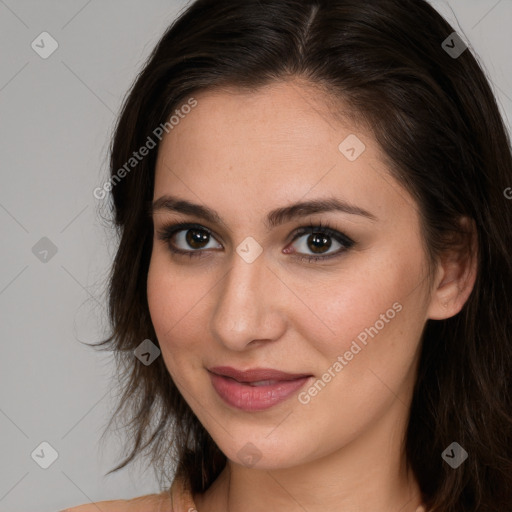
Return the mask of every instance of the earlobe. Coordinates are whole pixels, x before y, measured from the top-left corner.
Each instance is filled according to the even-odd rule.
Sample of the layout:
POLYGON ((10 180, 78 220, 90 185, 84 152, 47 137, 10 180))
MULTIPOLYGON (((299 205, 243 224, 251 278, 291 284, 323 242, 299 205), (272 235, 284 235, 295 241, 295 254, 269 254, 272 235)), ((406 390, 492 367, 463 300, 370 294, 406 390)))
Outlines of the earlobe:
POLYGON ((475 222, 465 217, 461 221, 461 234, 464 240, 455 248, 449 249, 439 258, 438 267, 438 276, 432 294, 427 319, 443 320, 454 316, 460 312, 470 295, 475 283, 478 265, 477 250, 477 234, 475 222))

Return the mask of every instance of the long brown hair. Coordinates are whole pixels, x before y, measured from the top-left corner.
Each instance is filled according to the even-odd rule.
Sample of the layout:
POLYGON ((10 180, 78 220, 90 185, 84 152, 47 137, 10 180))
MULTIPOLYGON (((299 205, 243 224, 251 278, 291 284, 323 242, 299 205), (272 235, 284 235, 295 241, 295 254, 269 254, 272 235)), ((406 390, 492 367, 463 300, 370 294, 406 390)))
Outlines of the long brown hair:
POLYGON ((356 119, 367 123, 384 152, 395 177, 415 198, 422 218, 426 248, 431 262, 450 246, 462 215, 474 220, 478 241, 478 273, 474 289, 460 313, 444 321, 428 320, 424 332, 421 357, 404 446, 407 462, 417 479, 429 510, 447 512, 502 512, 512 509, 512 402, 510 385, 512 372, 512 320, 510 300, 512 289, 512 203, 504 192, 512 186, 512 161, 510 141, 489 83, 469 47, 456 56, 442 43, 449 40, 449 48, 463 49, 461 40, 449 39, 455 30, 425 0, 196 0, 173 22, 153 51, 126 98, 112 140, 110 185, 114 222, 120 237, 109 284, 109 314, 112 330, 109 338, 94 346, 115 352, 123 394, 108 426, 122 417, 131 448, 125 459, 108 473, 121 469, 144 452, 149 452, 151 463, 166 477, 175 471, 189 480, 194 493, 206 490, 224 467, 227 460, 180 394, 160 357, 147 367, 134 357, 133 351, 146 338, 159 345, 148 311, 146 283, 152 248, 153 226, 147 208, 152 199, 159 134, 170 129, 169 117, 199 91, 226 85, 252 90, 278 80, 297 77, 319 87, 327 101, 341 99, 356 119), (452 469, 441 457, 442 452, 456 440, 470 455, 458 469, 452 469), (130 168, 125 165, 150 137, 157 147, 130 168))

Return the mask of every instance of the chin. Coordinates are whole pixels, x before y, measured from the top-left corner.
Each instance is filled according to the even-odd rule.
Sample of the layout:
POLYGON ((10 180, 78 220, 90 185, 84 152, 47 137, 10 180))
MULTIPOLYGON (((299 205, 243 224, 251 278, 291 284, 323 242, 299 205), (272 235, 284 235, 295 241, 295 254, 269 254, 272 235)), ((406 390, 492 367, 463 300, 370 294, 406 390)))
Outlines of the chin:
POLYGON ((284 432, 279 436, 270 434, 271 439, 267 437, 273 428, 265 428, 256 433, 253 428, 247 436, 237 435, 216 442, 219 447, 229 460, 236 464, 250 469, 263 470, 273 470, 289 468, 302 464, 313 458, 309 453, 305 453, 305 448, 311 449, 311 443, 304 439, 296 439, 292 438, 284 432))

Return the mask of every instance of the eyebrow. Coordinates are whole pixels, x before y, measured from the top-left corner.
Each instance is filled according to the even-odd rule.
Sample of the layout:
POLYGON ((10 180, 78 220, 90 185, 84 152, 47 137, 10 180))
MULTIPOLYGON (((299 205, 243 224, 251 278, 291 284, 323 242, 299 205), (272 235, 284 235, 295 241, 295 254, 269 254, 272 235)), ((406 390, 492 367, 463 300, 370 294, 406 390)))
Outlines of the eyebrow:
MULTIPOLYGON (((336 211, 352 215, 362 216, 374 221, 378 220, 376 216, 366 210, 336 198, 331 197, 295 203, 291 205, 275 209, 269 212, 266 218, 265 225, 268 230, 294 219, 303 217, 317 213, 336 211)), ((154 201, 150 207, 150 216, 161 211, 169 211, 192 215, 212 223, 225 224, 222 219, 216 211, 206 206, 190 202, 186 200, 168 195, 164 195, 154 201)))

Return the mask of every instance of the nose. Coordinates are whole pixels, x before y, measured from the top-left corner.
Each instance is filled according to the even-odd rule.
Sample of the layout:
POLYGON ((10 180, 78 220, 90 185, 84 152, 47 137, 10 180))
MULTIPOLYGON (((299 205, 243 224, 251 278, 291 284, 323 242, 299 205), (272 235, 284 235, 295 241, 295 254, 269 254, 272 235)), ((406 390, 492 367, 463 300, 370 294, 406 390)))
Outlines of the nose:
POLYGON ((223 345, 231 350, 242 351, 250 346, 254 347, 264 343, 279 339, 282 335, 286 325, 283 305, 286 298, 283 294, 283 284, 269 268, 263 252, 253 263, 247 263, 236 252, 233 256, 232 267, 217 286, 218 299, 210 321, 210 326, 213 336, 223 345))

